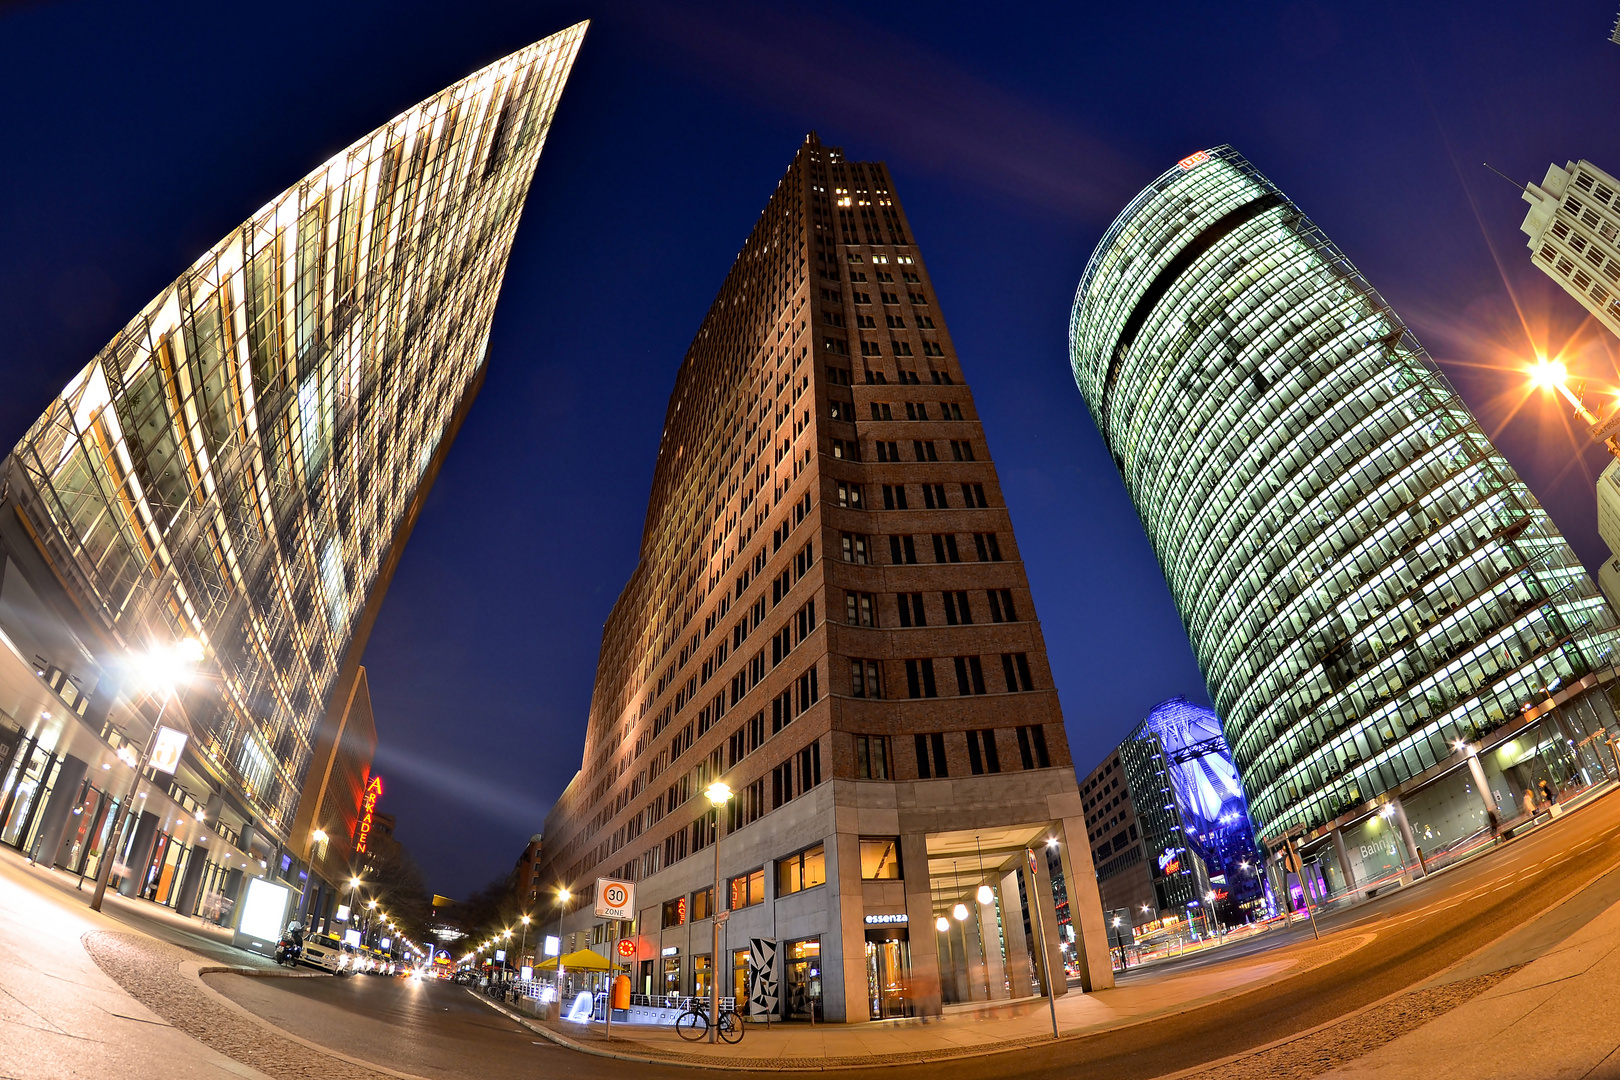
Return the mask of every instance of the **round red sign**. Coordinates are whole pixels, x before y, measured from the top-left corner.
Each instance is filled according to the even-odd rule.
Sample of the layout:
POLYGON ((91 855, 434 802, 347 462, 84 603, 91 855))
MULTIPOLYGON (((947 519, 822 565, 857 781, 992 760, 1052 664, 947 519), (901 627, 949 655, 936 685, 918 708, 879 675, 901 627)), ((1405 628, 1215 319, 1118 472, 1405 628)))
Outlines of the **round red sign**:
POLYGON ((634 939, 621 939, 617 945, 617 950, 620 956, 629 957, 634 955, 636 950, 636 945, 634 939))

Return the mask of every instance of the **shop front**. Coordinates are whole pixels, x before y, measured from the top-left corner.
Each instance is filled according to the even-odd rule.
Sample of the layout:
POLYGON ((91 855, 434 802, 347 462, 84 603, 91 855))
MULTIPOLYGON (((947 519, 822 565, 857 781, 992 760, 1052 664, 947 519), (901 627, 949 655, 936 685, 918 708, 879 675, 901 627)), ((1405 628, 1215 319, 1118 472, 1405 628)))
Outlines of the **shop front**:
POLYGON ((908 927, 885 926, 867 929, 865 933, 865 953, 869 1014, 872 1020, 899 1018, 912 1015, 911 1000, 911 971, 908 927))
POLYGON ((816 1019, 821 1017, 822 980, 821 965, 821 942, 819 936, 791 942, 786 946, 784 970, 787 1014, 790 1019, 816 1019))

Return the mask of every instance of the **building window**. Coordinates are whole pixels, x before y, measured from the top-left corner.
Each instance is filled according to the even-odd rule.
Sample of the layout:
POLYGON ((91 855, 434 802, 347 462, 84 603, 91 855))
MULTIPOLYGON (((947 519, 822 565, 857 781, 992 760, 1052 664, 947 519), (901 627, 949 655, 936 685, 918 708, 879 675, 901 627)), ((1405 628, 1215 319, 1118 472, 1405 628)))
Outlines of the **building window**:
POLYGON ((824 845, 818 845, 805 851, 778 861, 777 866, 777 897, 784 896, 825 884, 826 879, 824 845))
POLYGON ((878 625, 874 598, 872 594, 849 592, 846 596, 846 610, 847 622, 851 625, 869 627, 874 627, 878 625))
POLYGON ((1051 767, 1047 745, 1042 725, 1018 726, 1016 733, 1023 768, 1027 769, 1051 767))
POLYGON ((915 460, 919 462, 927 461, 932 462, 939 461, 935 442, 931 440, 913 440, 915 460))
POLYGON ((698 921, 710 918, 714 915, 713 905, 714 887, 710 886, 691 894, 690 915, 691 921, 698 921))
POLYGON ((738 910, 759 904, 764 902, 764 869, 760 868, 748 874, 731 878, 729 884, 729 910, 738 910))
POLYGON ((852 659, 851 658, 851 693, 854 698, 882 699, 879 662, 875 660, 852 659))
POLYGON ((864 507, 861 485, 842 481, 838 481, 836 486, 837 492, 838 505, 845 508, 860 509, 864 507))
POLYGON ((917 564, 917 559, 914 537, 910 535, 903 536, 890 536, 891 563, 896 565, 917 564))
POLYGON ((971 625, 973 621, 967 592, 963 591, 941 593, 942 597, 947 625, 971 625))
POLYGON ((983 695, 986 691, 981 659, 977 655, 969 657, 958 657, 954 659, 954 664, 959 696, 983 695))
POLYGON ((936 563, 957 563, 961 561, 955 534, 933 534, 933 544, 936 563))
POLYGON ((900 459, 898 454, 897 443, 892 441, 877 441, 875 444, 878 462, 898 462, 900 459))
POLYGON ((862 880, 872 881, 889 880, 899 880, 903 879, 898 837, 862 837, 859 841, 862 880))
POLYGON ((880 735, 857 735, 855 738, 857 777, 863 779, 885 780, 889 778, 888 755, 888 739, 880 735))
POLYGON ((974 536, 976 553, 979 561, 1002 561, 1002 555, 997 534, 993 533, 976 533, 974 536))
POLYGON ((944 485, 940 484, 922 484, 925 508, 942 510, 949 508, 944 485))
POLYGON ((960 485, 964 503, 967 508, 989 508, 983 485, 976 483, 972 484, 964 483, 960 485))
POLYGON ((931 698, 938 697, 933 662, 930 657, 918 660, 905 660, 908 686, 908 696, 913 699, 926 697, 931 698))
POLYGON ((950 444, 953 460, 973 462, 975 458, 971 442, 965 441, 951 440, 950 444))
POLYGON ((883 485, 883 501, 885 510, 908 510, 906 489, 904 485, 883 485))
POLYGON ((971 769, 974 774, 991 773, 999 773, 1001 770, 994 732, 991 728, 975 731, 965 732, 971 769))
POLYGON ((923 627, 927 625, 922 593, 900 593, 896 595, 898 620, 902 628, 923 627))
POLYGON ((678 927, 685 924, 687 912, 687 901, 684 896, 676 899, 664 902, 662 909, 662 928, 678 927))
POLYGON ((1017 618, 1011 591, 1006 589, 987 591, 987 597, 993 622, 1016 622, 1017 618))
POLYGON ((949 776, 945 752, 943 733, 919 734, 915 736, 915 745, 919 777, 925 779, 936 777, 944 778, 949 776))
POLYGON ((1026 653, 1016 653, 1014 654, 1002 654, 1002 660, 1007 692, 1030 691, 1034 689, 1026 653))
POLYGON ((869 564, 869 537, 858 534, 842 533, 841 537, 843 561, 847 563, 860 564, 869 564))

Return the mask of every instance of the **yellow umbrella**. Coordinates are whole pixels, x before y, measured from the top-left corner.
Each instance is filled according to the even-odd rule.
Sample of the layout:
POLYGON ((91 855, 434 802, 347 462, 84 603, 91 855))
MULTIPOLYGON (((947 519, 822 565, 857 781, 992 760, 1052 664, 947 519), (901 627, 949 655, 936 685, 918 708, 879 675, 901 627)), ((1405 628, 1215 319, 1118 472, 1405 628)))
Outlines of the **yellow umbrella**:
MULTIPOLYGON (((604 972, 618 967, 599 954, 589 950, 581 950, 562 956, 560 961, 564 969, 572 971, 589 971, 604 972)), ((560 958, 553 958, 536 965, 536 970, 545 971, 556 970, 560 958)))

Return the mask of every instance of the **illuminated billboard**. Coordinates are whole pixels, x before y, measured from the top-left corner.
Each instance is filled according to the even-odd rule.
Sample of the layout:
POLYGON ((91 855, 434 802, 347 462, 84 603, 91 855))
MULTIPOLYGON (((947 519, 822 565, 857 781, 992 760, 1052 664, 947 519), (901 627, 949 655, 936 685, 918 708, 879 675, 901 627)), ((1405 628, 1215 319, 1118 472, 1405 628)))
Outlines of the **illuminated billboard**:
POLYGON ((1258 897, 1261 888, 1256 870, 1262 863, 1255 844, 1246 797, 1215 711, 1175 697, 1153 708, 1145 722, 1160 744, 1188 848, 1203 861, 1215 890, 1227 892, 1237 904, 1258 897))

